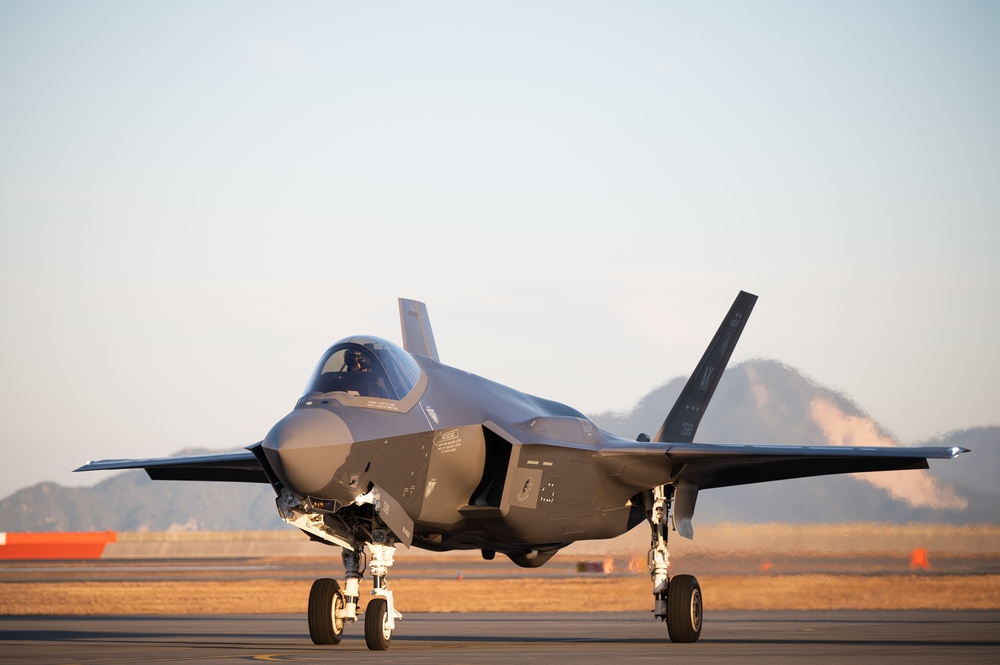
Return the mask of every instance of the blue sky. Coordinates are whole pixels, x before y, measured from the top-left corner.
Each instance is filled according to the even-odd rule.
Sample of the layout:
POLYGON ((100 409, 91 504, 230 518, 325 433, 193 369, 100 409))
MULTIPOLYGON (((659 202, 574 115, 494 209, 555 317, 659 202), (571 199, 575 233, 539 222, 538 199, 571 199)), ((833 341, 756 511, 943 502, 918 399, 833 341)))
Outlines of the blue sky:
POLYGON ((399 339, 396 296, 427 301, 444 362, 591 412, 627 408, 650 389, 691 370, 739 288, 761 296, 734 360, 776 357, 849 394, 905 444, 956 428, 997 423, 1000 268, 1000 6, 993 2, 586 2, 264 3, 2 2, 0 14, 0 298, 3 314, 0 389, 7 461, 0 472, 0 496, 37 481, 95 482, 67 472, 89 458, 163 455, 187 446, 222 448, 254 443, 293 405, 318 356, 332 341, 357 332, 399 339))

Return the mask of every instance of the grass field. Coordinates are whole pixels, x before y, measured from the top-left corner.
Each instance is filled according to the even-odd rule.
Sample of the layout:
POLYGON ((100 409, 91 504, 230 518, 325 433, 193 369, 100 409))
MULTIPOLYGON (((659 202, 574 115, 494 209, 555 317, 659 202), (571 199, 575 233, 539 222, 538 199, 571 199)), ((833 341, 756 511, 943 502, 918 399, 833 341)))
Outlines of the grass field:
MULTIPOLYGON (((701 583, 706 609, 791 610, 838 609, 1000 609, 1000 526, 984 525, 967 526, 854 524, 832 525, 733 525, 701 527, 695 541, 671 539, 672 573, 694 573, 701 583), (926 549, 931 563, 928 569, 910 570, 913 548, 926 549)), ((124 558, 96 563, 6 562, 0 566, 0 615, 304 613, 312 577, 342 576, 338 549, 307 542, 300 533, 289 531, 252 533, 122 534, 117 545, 124 558), (295 546, 281 555, 266 548, 295 546)), ((390 582, 399 608, 404 612, 644 611, 652 607, 651 583, 644 564, 649 532, 637 529, 622 539, 576 543, 537 571, 517 568, 502 557, 486 563, 475 553, 431 553, 400 549, 390 582), (573 573, 576 562, 600 560, 614 556, 616 574, 573 573)), ((362 604, 369 597, 370 579, 362 583, 362 604)))
MULTIPOLYGON (((829 575, 767 576, 705 576, 700 578, 706 609, 802 610, 831 609, 1000 609, 1000 575, 938 576, 918 574, 875 576, 829 575)), ((54 583, 0 583, 0 615, 65 614, 211 614, 297 613, 305 610, 311 582, 299 580, 254 580, 237 582, 205 581, 80 582, 54 583)), ((391 584, 398 606, 409 612, 550 612, 641 611, 651 608, 651 589, 648 576, 554 579, 536 578, 440 580, 400 579, 391 584)))

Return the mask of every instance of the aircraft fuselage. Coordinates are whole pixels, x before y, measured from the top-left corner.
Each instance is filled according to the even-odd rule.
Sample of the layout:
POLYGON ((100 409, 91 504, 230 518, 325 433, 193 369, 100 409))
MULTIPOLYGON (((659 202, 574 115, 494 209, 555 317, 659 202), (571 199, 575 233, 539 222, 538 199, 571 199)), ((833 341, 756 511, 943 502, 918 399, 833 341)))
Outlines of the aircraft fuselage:
POLYGON ((481 549, 519 555, 532 550, 553 550, 576 539, 610 538, 623 533, 645 518, 641 506, 632 506, 630 499, 642 489, 666 481, 665 472, 643 473, 637 484, 622 476, 626 464, 617 451, 642 444, 624 441, 599 429, 583 414, 563 404, 530 396, 499 384, 418 356, 421 378, 407 400, 372 398, 340 392, 311 392, 300 400, 295 410, 275 426, 263 441, 264 451, 277 476, 290 490, 314 500, 336 502, 335 507, 347 506, 375 486, 390 494, 414 521, 413 545, 429 549, 481 549))

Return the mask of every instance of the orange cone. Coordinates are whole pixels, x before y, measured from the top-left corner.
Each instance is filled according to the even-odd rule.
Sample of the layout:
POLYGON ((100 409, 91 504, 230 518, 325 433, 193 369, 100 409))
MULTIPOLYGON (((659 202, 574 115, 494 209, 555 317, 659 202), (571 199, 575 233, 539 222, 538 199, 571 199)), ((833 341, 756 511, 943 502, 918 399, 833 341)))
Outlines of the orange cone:
POLYGON ((930 568, 930 564, 926 548, 916 548, 912 551, 910 565, 911 570, 920 569, 926 570, 930 568))

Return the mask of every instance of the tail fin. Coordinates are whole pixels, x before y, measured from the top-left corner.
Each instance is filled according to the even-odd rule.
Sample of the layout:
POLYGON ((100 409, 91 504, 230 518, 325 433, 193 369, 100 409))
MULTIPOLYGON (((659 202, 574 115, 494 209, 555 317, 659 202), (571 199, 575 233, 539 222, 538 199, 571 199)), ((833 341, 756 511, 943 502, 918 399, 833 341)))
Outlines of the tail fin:
POLYGON ((418 301, 399 298, 400 319, 405 351, 428 357, 435 361, 439 361, 438 353, 427 311, 426 305, 418 301))
POLYGON ((741 290, 714 337, 654 439, 658 442, 691 443, 707 406, 715 390, 756 301, 758 297, 741 290))

